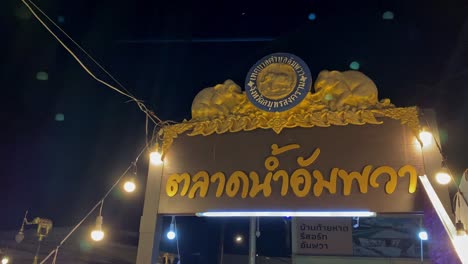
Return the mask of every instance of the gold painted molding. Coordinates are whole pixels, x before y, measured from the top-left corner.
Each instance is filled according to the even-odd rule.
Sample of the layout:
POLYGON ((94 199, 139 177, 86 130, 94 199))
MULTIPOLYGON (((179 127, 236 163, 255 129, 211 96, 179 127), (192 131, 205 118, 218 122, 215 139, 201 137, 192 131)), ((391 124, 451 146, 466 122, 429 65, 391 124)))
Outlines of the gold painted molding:
POLYGON ((308 110, 305 106, 304 102, 294 108, 284 112, 271 113, 243 106, 249 111, 235 111, 238 113, 225 116, 220 116, 211 120, 185 120, 181 123, 172 125, 165 126, 162 130, 163 135, 162 152, 165 153, 169 149, 173 142, 179 135, 184 134, 191 136, 207 136, 216 133, 216 134, 233 133, 241 131, 251 131, 257 129, 271 129, 278 134, 285 128, 303 127, 301 128, 321 127, 355 125, 365 125, 370 124, 377 125, 385 123, 383 118, 388 118, 396 120, 400 120, 400 123, 407 126, 417 135, 420 129, 417 107, 394 108, 387 99, 382 101, 373 109, 352 109, 335 111, 325 108, 318 109, 316 105, 309 105, 308 110))

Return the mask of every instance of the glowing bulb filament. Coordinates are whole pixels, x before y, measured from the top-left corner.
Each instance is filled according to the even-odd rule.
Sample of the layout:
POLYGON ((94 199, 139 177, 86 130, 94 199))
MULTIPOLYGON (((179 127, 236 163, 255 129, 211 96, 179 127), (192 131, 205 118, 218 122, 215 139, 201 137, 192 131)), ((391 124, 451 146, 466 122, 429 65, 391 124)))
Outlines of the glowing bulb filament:
POLYGON ((429 146, 432 142, 432 137, 433 139, 432 133, 431 133, 427 131, 423 131, 419 133, 419 138, 421 141, 424 147, 427 146, 429 146))
POLYGON ((104 232, 101 230, 93 230, 91 233, 91 238, 95 241, 101 241, 104 237, 104 232))
POLYGON ((155 151, 156 152, 151 152, 150 155, 150 159, 151 163, 155 165, 159 165, 163 163, 162 159, 162 155, 159 152, 155 151))
POLYGON ((436 174, 436 179, 438 183, 444 185, 448 184, 451 180, 451 176, 446 172, 445 171, 441 171, 436 174))
POLYGON ((175 230, 174 217, 170 225, 169 230, 166 235, 168 239, 173 240, 176 236, 175 230))
POLYGON ((418 233, 420 239, 424 241, 427 240, 428 240, 428 233, 425 231, 421 231, 420 233, 419 231, 419 235, 418 233))
POLYGON ((134 192, 136 188, 136 185, 134 181, 130 180, 129 180, 125 182, 123 186, 124 190, 129 193, 134 192))

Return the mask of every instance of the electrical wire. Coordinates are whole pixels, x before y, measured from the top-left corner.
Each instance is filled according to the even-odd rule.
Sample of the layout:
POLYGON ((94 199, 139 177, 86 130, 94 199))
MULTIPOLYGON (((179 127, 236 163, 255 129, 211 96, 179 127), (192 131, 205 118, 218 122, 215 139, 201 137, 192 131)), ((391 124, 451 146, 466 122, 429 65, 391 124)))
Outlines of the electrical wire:
POLYGON ((178 264, 181 264, 181 260, 179 246, 179 241, 178 237, 177 225, 175 217, 174 218, 174 228, 176 235, 176 244, 178 257, 179 261, 178 259, 178 264))
MULTIPOLYGON (((156 125, 163 121, 158 117, 143 104, 143 101, 138 99, 129 93, 124 92, 112 85, 99 78, 93 74, 71 49, 56 35, 38 15, 29 4, 25 0, 21 0, 35 17, 49 32, 70 54, 87 73, 94 79, 98 82, 123 95, 129 98, 136 103, 140 110, 145 113, 150 120, 156 125)), ((53 23, 56 27, 60 29, 68 38, 72 40, 74 44, 78 46, 82 50, 83 50, 76 42, 57 25, 53 23)), ((43 14, 51 21, 40 8, 36 5, 30 0, 28 0, 33 6, 43 14)), ((122 86, 124 86, 114 79, 116 78, 110 77, 115 81, 122 86)), ((103 69, 94 59, 92 59, 95 63, 103 69)), ((86 51, 85 53, 88 57, 92 58, 86 51)), ((110 76, 112 76, 105 69, 104 71, 110 76)))
POLYGON ((57 245, 54 256, 52 263, 52 264, 56 264, 56 261, 58 253, 59 248, 57 245))
MULTIPOLYGON (((40 263, 40 264, 44 264, 54 253, 58 252, 59 249, 66 241, 87 218, 95 211, 98 206, 101 206, 99 214, 101 215, 102 211, 102 206, 104 202, 104 201, 111 192, 118 184, 121 180, 133 166, 133 161, 122 174, 123 175, 120 175, 116 181, 110 188, 106 193, 92 208, 72 229, 59 244, 56 248, 49 253, 40 263)), ((145 146, 138 155, 135 160, 137 161, 139 157, 143 154, 147 147, 145 146)))
POLYGON ((104 202, 104 198, 103 200, 102 198, 100 207, 99 212, 99 216, 102 216, 102 210, 104 202))
POLYGON ((51 23, 58 29, 71 41, 90 59, 102 70, 116 83, 129 94, 133 96, 119 81, 115 78, 99 63, 85 50, 72 38, 58 25, 44 12, 33 2, 30 0, 27 1, 36 8, 43 16, 47 18, 47 20, 51 23))

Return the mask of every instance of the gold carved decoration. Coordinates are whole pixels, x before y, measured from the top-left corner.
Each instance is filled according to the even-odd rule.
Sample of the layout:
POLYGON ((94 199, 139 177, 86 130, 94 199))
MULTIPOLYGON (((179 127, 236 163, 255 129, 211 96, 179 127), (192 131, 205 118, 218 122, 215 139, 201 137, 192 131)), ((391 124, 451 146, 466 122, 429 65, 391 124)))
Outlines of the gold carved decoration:
MULTIPOLYGON (((417 107, 396 108, 388 99, 378 100, 377 88, 371 79, 358 71, 321 71, 314 84, 315 93, 308 92, 304 100, 294 107, 283 112, 267 112, 259 109, 247 99, 246 95, 237 84, 230 80, 212 87, 206 88, 199 92, 192 103, 192 120, 185 120, 181 123, 163 127, 163 139, 162 150, 164 154, 178 135, 185 134, 192 136, 200 135, 205 136, 230 132, 249 131, 257 129, 271 129, 278 134, 285 128, 303 127, 304 128, 371 124, 378 125, 384 122, 381 118, 388 118, 396 120, 400 120, 401 124, 408 126, 416 135, 420 129, 417 107)), ((265 94, 273 98, 281 91, 267 91, 271 86, 264 86, 265 94)), ((277 103, 284 106, 290 103, 286 99, 277 103)))
POLYGON ((262 112, 257 115, 246 115, 221 117, 213 120, 199 121, 185 121, 181 123, 164 127, 163 130, 163 140, 162 149, 164 154, 178 135, 185 133, 190 136, 194 136, 198 135, 207 136, 215 133, 220 134, 230 132, 249 131, 257 129, 271 129, 279 134, 285 128, 304 127, 302 128, 321 127, 327 127, 335 125, 342 126, 348 125, 383 124, 382 118, 388 118, 396 120, 400 120, 401 124, 408 126, 416 135, 420 129, 418 118, 418 111, 416 107, 407 107, 403 108, 373 109, 366 110, 346 111, 331 111, 325 110, 314 112, 304 112, 294 113, 294 108, 289 111, 282 113, 270 113, 262 112))

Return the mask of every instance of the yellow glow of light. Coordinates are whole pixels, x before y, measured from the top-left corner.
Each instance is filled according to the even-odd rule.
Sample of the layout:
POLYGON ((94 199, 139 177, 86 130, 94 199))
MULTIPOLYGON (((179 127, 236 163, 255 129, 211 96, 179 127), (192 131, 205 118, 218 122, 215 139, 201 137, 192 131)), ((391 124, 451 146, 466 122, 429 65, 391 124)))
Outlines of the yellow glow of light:
POLYGON ((150 162, 155 165, 160 165, 164 162, 162 160, 162 156, 159 152, 155 151, 156 152, 151 152, 150 155, 150 162))
POLYGON ((429 146, 432 142, 433 137, 431 132, 426 131, 421 131, 419 134, 419 138, 423 144, 423 146, 429 146))
POLYGON ((129 180, 125 182, 123 186, 124 190, 129 193, 134 192, 136 188, 136 185, 134 181, 130 180, 129 180))
POLYGON ((9 262, 9 258, 6 256, 4 256, 1 261, 2 264, 8 264, 9 262))
POLYGON ((237 243, 241 243, 243 241, 243 237, 241 235, 237 235, 235 238, 235 242, 237 243))
POLYGON ((92 240, 97 241, 101 241, 104 237, 104 232, 101 230, 94 230, 91 232, 91 236, 92 240))
POLYGON ((436 174, 436 181, 440 184, 444 185, 448 184, 451 180, 451 176, 446 172, 445 171, 441 171, 436 174))

